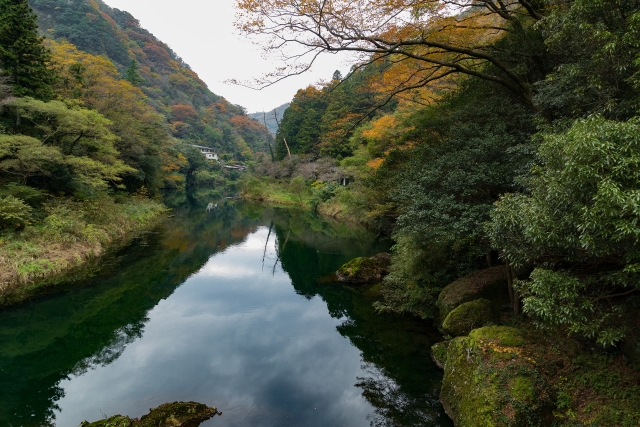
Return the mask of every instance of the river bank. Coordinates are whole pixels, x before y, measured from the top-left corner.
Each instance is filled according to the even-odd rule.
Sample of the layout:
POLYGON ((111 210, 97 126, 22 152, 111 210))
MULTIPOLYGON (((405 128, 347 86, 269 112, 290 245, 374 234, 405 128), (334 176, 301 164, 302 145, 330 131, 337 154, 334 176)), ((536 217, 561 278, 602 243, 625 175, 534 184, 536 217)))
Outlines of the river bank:
POLYGON ((116 200, 109 197, 102 197, 90 201, 78 202, 62 199, 51 200, 45 205, 43 218, 32 225, 27 225, 22 231, 6 233, 0 236, 0 307, 13 305, 24 301, 52 286, 69 279, 76 271, 85 270, 84 276, 99 268, 97 261, 106 254, 116 250, 125 245, 138 235, 152 229, 166 211, 166 207, 160 202, 143 197, 124 197, 116 200))
POLYGON ((250 174, 239 184, 241 198, 247 200, 282 206, 288 206, 316 212, 324 217, 328 217, 341 222, 356 225, 368 225, 366 215, 361 215, 361 210, 351 202, 352 196, 348 187, 317 181, 305 181, 300 177, 292 179, 276 179, 264 176, 257 177, 250 174))

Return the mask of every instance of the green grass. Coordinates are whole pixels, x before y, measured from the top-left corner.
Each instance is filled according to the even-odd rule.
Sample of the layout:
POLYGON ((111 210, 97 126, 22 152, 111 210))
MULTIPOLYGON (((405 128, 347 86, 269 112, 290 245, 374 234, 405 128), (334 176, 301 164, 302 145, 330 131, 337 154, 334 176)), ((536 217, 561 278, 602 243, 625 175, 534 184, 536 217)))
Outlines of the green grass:
POLYGON ((142 197, 119 197, 117 201, 110 197, 105 196, 82 202, 65 199, 55 199, 48 202, 43 208, 40 220, 18 232, 6 231, 0 237, 0 306, 18 303, 30 297, 55 281, 57 277, 71 270, 82 266, 113 248, 122 245, 138 233, 147 230, 154 225, 166 208, 161 203, 142 197))

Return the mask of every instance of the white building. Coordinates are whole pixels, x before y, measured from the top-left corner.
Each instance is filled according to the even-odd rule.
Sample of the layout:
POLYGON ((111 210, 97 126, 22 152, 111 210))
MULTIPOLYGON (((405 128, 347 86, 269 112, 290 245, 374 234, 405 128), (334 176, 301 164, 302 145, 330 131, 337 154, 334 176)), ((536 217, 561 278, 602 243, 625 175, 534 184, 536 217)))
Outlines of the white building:
POLYGON ((196 145, 192 144, 192 146, 200 150, 203 155, 208 159, 206 160, 213 160, 217 161, 219 160, 218 156, 214 151, 212 148, 196 145))

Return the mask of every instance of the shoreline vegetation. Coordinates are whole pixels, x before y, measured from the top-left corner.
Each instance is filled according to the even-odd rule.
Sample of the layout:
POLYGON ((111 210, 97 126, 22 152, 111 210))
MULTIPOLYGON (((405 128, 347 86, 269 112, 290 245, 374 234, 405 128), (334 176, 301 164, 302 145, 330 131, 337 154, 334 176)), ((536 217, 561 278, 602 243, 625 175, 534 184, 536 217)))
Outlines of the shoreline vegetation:
POLYGON ((77 271, 85 271, 79 275, 84 276, 94 271, 90 268, 93 264, 100 270, 100 260, 106 255, 126 245, 139 235, 152 230, 164 216, 168 209, 161 203, 146 197, 125 197, 120 200, 104 197, 85 202, 75 202, 64 199, 56 199, 48 202, 44 208, 46 215, 38 224, 26 225, 20 234, 8 234, 0 235, 0 308, 18 304, 47 291, 77 271))

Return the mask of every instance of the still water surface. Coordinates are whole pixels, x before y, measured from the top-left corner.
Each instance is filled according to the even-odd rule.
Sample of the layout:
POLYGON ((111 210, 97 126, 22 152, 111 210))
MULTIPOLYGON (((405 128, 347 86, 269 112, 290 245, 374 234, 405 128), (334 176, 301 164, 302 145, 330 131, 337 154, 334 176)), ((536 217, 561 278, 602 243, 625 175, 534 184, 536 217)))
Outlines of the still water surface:
POLYGON ((194 202, 176 210, 176 217, 111 258, 108 266, 98 277, 69 285, 67 290, 0 313, 0 426, 77 426, 83 420, 97 420, 118 413, 136 417, 167 401, 192 400, 218 407, 223 413, 202 426, 451 426, 436 397, 441 374, 429 359, 429 346, 439 338, 425 323, 407 318, 375 314, 371 305, 377 297, 376 288, 350 288, 332 284, 318 284, 316 280, 332 272, 349 259, 388 250, 388 243, 361 229, 328 222, 310 214, 229 201, 207 208, 194 202))

